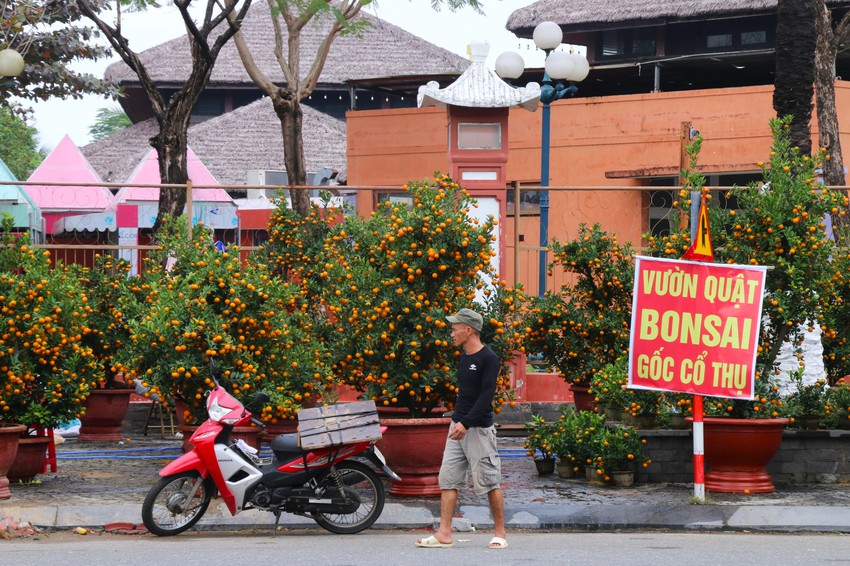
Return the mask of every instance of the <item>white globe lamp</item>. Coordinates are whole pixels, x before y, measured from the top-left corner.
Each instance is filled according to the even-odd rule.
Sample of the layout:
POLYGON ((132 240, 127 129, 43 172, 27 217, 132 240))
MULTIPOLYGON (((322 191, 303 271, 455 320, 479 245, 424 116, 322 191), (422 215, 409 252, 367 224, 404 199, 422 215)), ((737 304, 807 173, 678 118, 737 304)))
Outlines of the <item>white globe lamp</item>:
POLYGON ((517 53, 510 50, 499 55, 495 62, 495 71, 502 79, 516 79, 520 77, 524 69, 524 59, 517 53))
POLYGON ((8 48, 6 49, 0 50, 0 76, 12 77, 20 75, 23 71, 24 67, 24 59, 18 52, 13 49, 8 48))
POLYGON ((536 26, 533 32, 533 41, 538 48, 545 50, 549 50, 557 48, 561 44, 563 37, 563 33, 559 25, 551 21, 544 21, 536 26))

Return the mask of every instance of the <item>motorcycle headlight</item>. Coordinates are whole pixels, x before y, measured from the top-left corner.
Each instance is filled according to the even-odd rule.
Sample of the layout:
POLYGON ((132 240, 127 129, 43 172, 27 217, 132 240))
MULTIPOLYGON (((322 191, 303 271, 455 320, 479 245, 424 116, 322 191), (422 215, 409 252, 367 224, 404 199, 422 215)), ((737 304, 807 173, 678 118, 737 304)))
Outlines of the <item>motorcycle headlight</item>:
POLYGON ((221 421, 225 416, 233 410, 233 408, 227 407, 220 405, 216 399, 213 399, 210 403, 207 408, 210 419, 217 422, 221 421))

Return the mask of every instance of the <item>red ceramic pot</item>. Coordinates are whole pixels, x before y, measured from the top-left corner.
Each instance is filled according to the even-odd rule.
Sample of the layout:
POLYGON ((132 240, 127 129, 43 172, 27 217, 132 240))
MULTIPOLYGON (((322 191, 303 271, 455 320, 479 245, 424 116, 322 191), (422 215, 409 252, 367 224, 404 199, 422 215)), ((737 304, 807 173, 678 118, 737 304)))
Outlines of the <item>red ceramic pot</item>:
POLYGON ((775 419, 744 419, 717 417, 704 417, 704 447, 705 459, 708 470, 705 476, 705 486, 708 491, 731 493, 768 493, 776 490, 767 471, 766 467, 781 445, 784 430, 790 419, 783 418, 775 419))
POLYGON ((113 441, 122 439, 121 425, 129 406, 130 396, 134 391, 130 389, 95 389, 90 392, 85 404, 86 410, 84 415, 80 417, 81 425, 78 441, 113 441))
POLYGON ((400 418, 386 417, 383 410, 379 410, 381 426, 388 427, 377 446, 385 456, 389 467, 401 477, 402 482, 393 482, 389 493, 396 496, 417 497, 439 497, 441 493, 438 481, 438 476, 451 418, 447 417, 413 418, 400 418))
POLYGON ((569 387, 573 394, 576 409, 580 411, 595 411, 596 407, 595 397, 589 392, 589 387, 572 384, 569 387))
POLYGON ((51 438, 44 436, 28 436, 19 439, 17 454, 13 463, 6 475, 10 483, 25 482, 31 482, 38 474, 42 473, 45 465, 47 448, 51 438))
POLYGON ((11 493, 9 489, 9 481, 6 476, 15 459, 17 453, 20 436, 26 429, 27 427, 23 425, 4 425, 0 424, 0 500, 11 498, 11 493))

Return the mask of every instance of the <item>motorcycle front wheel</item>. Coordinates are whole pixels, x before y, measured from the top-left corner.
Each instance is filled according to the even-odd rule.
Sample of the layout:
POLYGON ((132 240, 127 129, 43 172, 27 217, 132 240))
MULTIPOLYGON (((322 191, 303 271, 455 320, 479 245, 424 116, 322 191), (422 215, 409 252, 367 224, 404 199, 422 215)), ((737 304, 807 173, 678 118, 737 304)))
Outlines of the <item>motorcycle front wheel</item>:
POLYGON ((212 498, 212 483, 202 478, 198 472, 191 471, 164 477, 149 491, 143 504, 142 513, 143 522, 148 531, 159 536, 170 536, 179 534, 195 525, 205 512, 212 498))
POLYGON ((325 478, 324 483, 329 488, 335 487, 337 481, 341 482, 343 488, 350 496, 358 498, 361 504, 354 513, 346 514, 314 513, 313 518, 320 527, 337 534, 354 534, 366 529, 372 525, 380 515, 383 509, 385 500, 385 493, 383 484, 375 472, 368 466, 358 462, 349 460, 335 466, 336 471, 325 478))

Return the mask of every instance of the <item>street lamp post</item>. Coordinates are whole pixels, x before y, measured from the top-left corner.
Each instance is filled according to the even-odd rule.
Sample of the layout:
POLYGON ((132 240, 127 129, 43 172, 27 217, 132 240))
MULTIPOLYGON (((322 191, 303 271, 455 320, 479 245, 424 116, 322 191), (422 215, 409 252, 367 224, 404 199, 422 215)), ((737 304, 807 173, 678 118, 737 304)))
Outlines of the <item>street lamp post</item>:
MULTIPOLYGON (((550 143, 550 107, 551 103, 576 93, 578 89, 573 83, 582 81, 589 74, 589 64, 584 55, 555 50, 562 44, 563 34, 559 25, 550 21, 539 23, 534 29, 533 38, 535 45, 545 52, 544 76, 541 82, 542 122, 541 153, 541 170, 540 187, 549 187, 550 143), (569 81, 569 86, 560 81, 569 81)), ((546 290, 548 232, 549 214, 549 191, 544 188, 540 192, 540 240, 538 294, 542 297, 546 290)), ((524 71, 524 63, 521 56, 513 52, 507 52, 500 55, 495 64, 496 74, 505 79, 517 79, 524 71)))

